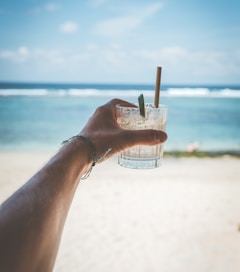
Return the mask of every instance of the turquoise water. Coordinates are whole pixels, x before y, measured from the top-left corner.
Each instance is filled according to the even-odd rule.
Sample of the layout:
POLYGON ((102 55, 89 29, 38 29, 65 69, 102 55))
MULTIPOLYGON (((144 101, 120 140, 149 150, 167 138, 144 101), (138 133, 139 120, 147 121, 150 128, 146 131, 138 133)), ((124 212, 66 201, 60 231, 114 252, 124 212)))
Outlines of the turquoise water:
MULTIPOLYGON (((14 84, 0 83, 0 150, 55 150, 59 148, 61 141, 79 132, 97 107, 116 97, 137 103, 137 96, 143 92, 146 102, 153 102, 154 86, 146 85, 70 84, 14 84)), ((188 145, 197 141, 200 145, 199 149, 205 151, 229 151, 240 152, 240 87, 236 86, 163 86, 161 92, 161 103, 167 105, 169 109, 167 126, 168 140, 165 146, 165 150, 172 151, 178 150, 183 151, 187 150, 188 145)))

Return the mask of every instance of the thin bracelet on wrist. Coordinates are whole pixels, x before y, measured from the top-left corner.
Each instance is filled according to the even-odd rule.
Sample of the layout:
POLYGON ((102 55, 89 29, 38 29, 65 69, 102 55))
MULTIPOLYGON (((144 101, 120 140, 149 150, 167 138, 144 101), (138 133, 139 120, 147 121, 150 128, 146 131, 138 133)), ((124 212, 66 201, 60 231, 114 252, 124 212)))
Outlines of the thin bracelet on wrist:
POLYGON ((100 157, 97 158, 96 155, 96 150, 95 146, 92 141, 88 138, 84 136, 80 135, 77 135, 73 136, 68 139, 63 141, 62 144, 62 145, 67 143, 76 138, 78 138, 82 140, 86 143, 87 143, 91 152, 91 156, 92 164, 90 168, 87 172, 87 173, 82 176, 81 179, 87 179, 90 175, 93 167, 100 161, 106 157, 109 152, 111 152, 112 148, 107 149, 107 151, 103 153, 100 157))

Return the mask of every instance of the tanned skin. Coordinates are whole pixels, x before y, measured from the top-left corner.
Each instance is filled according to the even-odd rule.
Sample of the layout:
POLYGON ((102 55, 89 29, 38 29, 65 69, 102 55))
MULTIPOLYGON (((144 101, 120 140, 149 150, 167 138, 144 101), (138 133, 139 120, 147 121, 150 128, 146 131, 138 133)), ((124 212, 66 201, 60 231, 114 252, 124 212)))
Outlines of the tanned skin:
MULTIPOLYGON (((90 168, 92 164, 92 155, 88 144, 82 138, 75 138, 67 143, 50 159, 46 165, 42 168, 0 206, 0 271, 13 272, 42 271, 46 272, 54 270, 53 269, 59 246, 65 221, 76 190, 82 177, 90 168)), ((105 159, 113 155, 126 148, 139 144, 153 145, 162 143, 167 139, 167 135, 163 131, 157 130, 123 130, 117 125, 115 106, 118 104, 129 106, 133 106, 125 101, 115 99, 98 108, 79 134, 84 136, 90 139, 94 145, 96 150, 96 157, 102 154, 111 147, 111 151, 105 159)))

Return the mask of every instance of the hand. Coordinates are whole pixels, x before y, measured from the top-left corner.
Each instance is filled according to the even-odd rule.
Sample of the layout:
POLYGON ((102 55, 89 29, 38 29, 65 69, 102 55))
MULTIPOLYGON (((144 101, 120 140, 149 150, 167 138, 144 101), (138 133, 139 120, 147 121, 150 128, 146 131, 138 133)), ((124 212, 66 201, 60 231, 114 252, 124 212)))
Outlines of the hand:
POLYGON ((155 145, 163 142, 167 140, 167 134, 160 130, 147 129, 145 130, 127 130, 120 128, 117 122, 116 113, 116 105, 119 104, 123 106, 131 106, 135 107, 135 105, 119 99, 114 99, 106 104, 98 108, 80 133, 82 135, 90 139, 94 143, 96 150, 97 157, 101 155, 110 148, 112 148, 111 152, 109 153, 107 157, 111 156, 127 148, 137 145, 141 144, 148 145, 155 145))

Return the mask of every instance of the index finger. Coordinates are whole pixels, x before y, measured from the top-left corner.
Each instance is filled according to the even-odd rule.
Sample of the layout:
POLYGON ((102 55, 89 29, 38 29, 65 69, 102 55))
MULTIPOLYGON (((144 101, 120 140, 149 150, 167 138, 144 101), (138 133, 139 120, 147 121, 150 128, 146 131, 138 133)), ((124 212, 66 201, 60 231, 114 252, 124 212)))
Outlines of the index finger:
POLYGON ((113 99, 107 103, 107 105, 111 105, 110 106, 115 108, 117 104, 118 105, 119 105, 127 107, 137 107, 135 104, 128 102, 127 101, 115 98, 116 99, 113 99))

